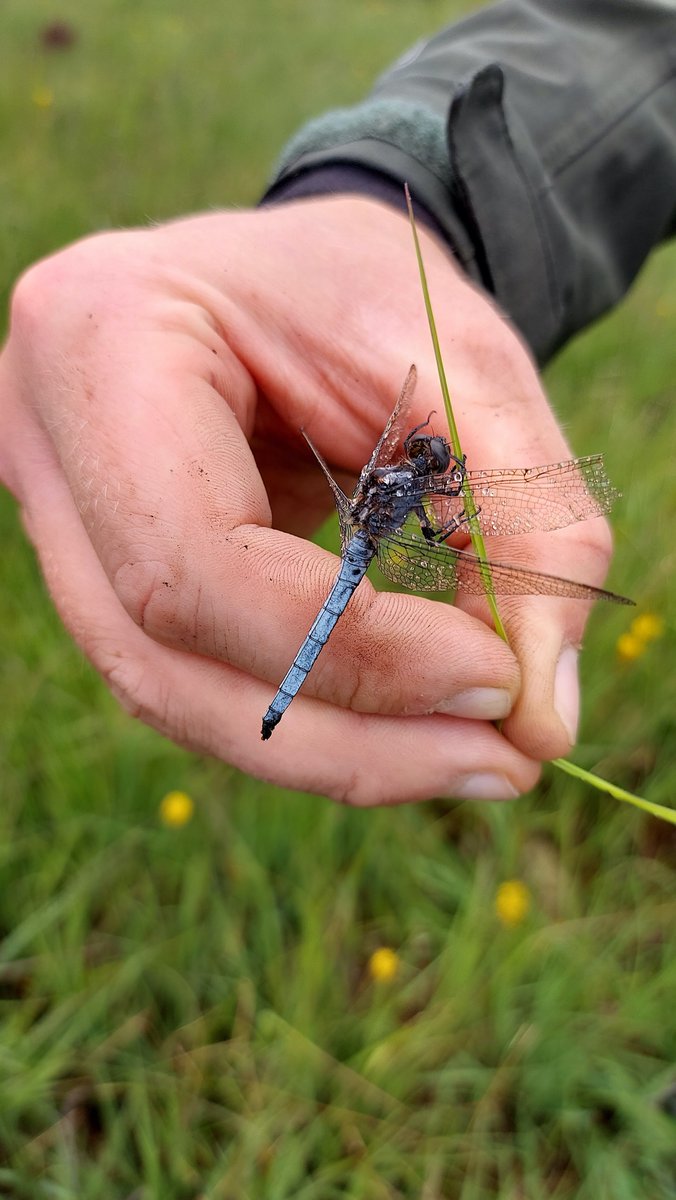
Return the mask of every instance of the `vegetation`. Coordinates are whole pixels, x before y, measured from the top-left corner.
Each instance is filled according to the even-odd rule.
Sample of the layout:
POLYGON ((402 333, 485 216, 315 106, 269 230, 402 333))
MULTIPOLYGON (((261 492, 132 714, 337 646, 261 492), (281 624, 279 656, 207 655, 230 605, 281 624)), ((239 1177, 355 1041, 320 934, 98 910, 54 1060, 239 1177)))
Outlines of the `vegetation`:
MULTIPOLYGON (((24 1200, 334 1200, 509 1200, 659 1200, 674 1195, 674 966, 673 829, 550 770, 535 794, 507 806, 444 803, 361 813, 266 786, 179 750, 125 716, 69 642, 51 608, 10 498, 1 496, 0 625, 0 1194, 24 1200)), ((204 207, 255 202, 278 149, 305 117, 359 97, 393 56, 467 4, 386 0, 264 0, 62 3, 57 13, 47 0, 6 0, 3 9, 1 258, 4 289, 25 264, 90 230, 158 219, 204 207)), ((676 247, 657 253, 623 307, 569 347, 547 374, 552 395, 578 454, 601 448, 624 495, 615 519, 617 552, 611 586, 636 598, 656 637, 627 639, 631 614, 606 609, 592 618, 584 664, 585 710, 577 761, 656 802, 673 805, 676 786, 676 675, 674 671, 676 247)))

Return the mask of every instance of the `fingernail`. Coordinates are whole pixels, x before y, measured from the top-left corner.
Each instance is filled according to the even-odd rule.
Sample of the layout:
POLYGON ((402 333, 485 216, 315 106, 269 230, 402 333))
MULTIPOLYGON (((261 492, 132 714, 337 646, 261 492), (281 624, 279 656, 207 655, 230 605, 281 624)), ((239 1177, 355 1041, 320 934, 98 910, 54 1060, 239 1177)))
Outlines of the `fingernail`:
POLYGON ((449 794, 452 798, 463 799, 490 800, 504 800, 516 798, 519 794, 508 779, 501 775, 486 772, 473 774, 460 779, 453 787, 449 794))
POLYGON ((561 652, 556 668, 554 688, 554 707, 567 732, 571 745, 576 742, 579 713, 578 651, 573 646, 566 646, 561 652))
POLYGON ((454 696, 440 701, 434 710, 441 714, 474 719, 491 720, 498 720, 507 716, 511 710, 512 704, 510 693, 504 689, 484 688, 478 687, 459 692, 454 696))

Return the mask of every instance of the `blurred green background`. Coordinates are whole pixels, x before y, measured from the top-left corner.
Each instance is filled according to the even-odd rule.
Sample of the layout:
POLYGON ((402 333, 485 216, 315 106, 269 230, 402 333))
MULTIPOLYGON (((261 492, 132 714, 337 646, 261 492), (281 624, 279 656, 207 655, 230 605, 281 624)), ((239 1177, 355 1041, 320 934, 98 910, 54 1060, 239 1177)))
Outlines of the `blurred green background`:
MULTIPOLYGON (((360 813, 271 788, 179 750, 123 715, 65 636, 51 609, 10 497, 1 496, 0 623, 0 1195, 35 1200, 194 1200, 198 1198, 406 1200, 672 1197, 675 1188, 674 957, 673 830, 548 769, 536 793, 509 806, 446 803, 360 813), (169 809, 161 800, 173 790, 191 798, 169 809)), ((377 73, 413 41, 471 6, 428 0, 192 0, 100 0, 95 4, 4 0, 1 19, 0 282, 6 293, 25 264, 90 231, 257 200, 281 144, 304 118, 362 96, 377 73)), ((585 709, 577 761, 658 802, 674 805, 676 758, 673 579, 676 502, 676 253, 676 246, 657 253, 622 308, 569 347, 547 374, 547 385, 577 453, 602 449, 624 494, 614 519, 617 551, 611 583, 664 623, 664 634, 627 656, 627 611, 598 610, 592 618, 584 661, 585 709)))

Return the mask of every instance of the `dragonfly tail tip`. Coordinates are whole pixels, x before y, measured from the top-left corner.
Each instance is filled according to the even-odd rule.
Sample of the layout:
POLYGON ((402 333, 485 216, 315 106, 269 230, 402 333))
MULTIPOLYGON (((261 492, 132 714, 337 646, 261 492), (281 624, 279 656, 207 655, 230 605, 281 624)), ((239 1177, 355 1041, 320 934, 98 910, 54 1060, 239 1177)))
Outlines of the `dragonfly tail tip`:
POLYGON ((261 740, 265 741, 269 739, 280 720, 282 714, 273 712, 269 715, 267 712, 262 721, 261 734, 261 740))

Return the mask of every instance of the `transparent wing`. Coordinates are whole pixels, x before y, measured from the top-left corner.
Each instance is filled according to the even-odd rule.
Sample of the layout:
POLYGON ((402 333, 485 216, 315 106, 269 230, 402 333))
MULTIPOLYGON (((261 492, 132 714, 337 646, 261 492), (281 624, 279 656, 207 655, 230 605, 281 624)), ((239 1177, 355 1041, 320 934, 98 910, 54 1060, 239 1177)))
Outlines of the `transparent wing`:
POLYGON ((631 600, 592 586, 503 563, 486 562, 465 551, 454 550, 444 545, 432 545, 414 534, 385 535, 378 541, 377 558, 382 573, 391 581, 413 591, 442 591, 459 589, 470 594, 485 594, 487 582, 496 595, 546 595, 596 600, 602 599, 624 604, 632 604, 631 600))
POLYGON ((362 473, 362 477, 377 467, 389 465, 401 457, 400 451, 403 431, 408 428, 408 417, 411 401, 417 381, 417 369, 412 363, 405 380, 395 407, 371 456, 362 473))
POLYGON ((356 529, 350 522, 349 516, 350 512, 350 501, 331 474, 327 464, 308 436, 303 429, 303 435, 321 468, 333 493, 338 513, 341 537, 341 544, 343 551, 356 529))
MULTIPOLYGON (((467 471, 467 476, 479 514, 479 526, 484 536, 512 536, 562 528, 572 523, 608 513, 619 494, 606 475, 602 454, 530 468, 467 471)), ((449 478, 448 483, 443 476, 431 476, 419 482, 425 494, 426 506, 439 528, 446 528, 464 509, 463 495, 452 495, 458 489, 449 478)))

